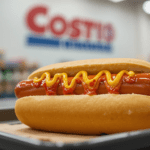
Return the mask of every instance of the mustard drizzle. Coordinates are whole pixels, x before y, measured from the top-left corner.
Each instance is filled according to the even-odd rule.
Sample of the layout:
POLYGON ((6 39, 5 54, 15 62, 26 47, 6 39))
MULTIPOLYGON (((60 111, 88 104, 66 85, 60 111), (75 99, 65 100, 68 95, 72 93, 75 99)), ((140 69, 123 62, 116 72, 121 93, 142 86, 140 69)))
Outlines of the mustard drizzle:
POLYGON ((88 75, 86 71, 82 71, 78 72, 72 80, 69 86, 68 83, 68 77, 67 73, 59 73, 55 74, 52 80, 50 78, 50 73, 48 72, 43 73, 41 77, 42 78, 37 78, 36 76, 33 80, 34 84, 35 83, 39 82, 45 78, 46 84, 49 87, 53 85, 57 82, 57 79, 63 77, 63 81, 65 89, 66 88, 70 88, 74 87, 74 86, 76 83, 76 79, 82 76, 84 82, 89 85, 91 82, 96 81, 94 85, 95 85, 99 77, 103 75, 104 73, 106 76, 107 82, 110 86, 114 87, 117 86, 117 85, 120 81, 123 75, 123 74, 127 74, 130 77, 132 77, 136 74, 132 71, 129 71, 129 72, 125 70, 120 71, 116 76, 114 80, 112 80, 111 75, 112 74, 108 71, 106 70, 102 70, 104 71, 100 71, 93 79, 88 79, 88 75))

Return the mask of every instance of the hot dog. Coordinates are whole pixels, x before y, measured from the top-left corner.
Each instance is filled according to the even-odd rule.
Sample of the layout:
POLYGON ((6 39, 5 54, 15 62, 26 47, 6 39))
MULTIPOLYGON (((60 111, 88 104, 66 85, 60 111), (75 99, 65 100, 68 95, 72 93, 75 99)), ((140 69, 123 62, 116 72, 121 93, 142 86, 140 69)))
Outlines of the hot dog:
MULTIPOLYGON (((46 87, 45 78, 41 84, 37 84, 32 80, 23 81, 17 84, 16 88, 15 89, 16 96, 19 98, 26 96, 35 95, 66 95, 70 94, 75 95, 83 95, 81 94, 95 95, 111 93, 116 94, 130 94, 134 93, 135 94, 150 95, 150 74, 146 73, 141 73, 143 74, 135 74, 134 78, 128 78, 128 76, 127 75, 123 75, 121 80, 120 81, 121 84, 117 85, 115 90, 110 88, 107 84, 106 77, 107 76, 103 76, 99 78, 99 81, 98 86, 94 92, 93 91, 88 91, 88 93, 86 93, 86 89, 82 82, 83 82, 81 77, 79 78, 78 79, 77 83, 72 93, 67 93, 67 91, 65 91, 63 85, 63 80, 62 82, 61 80, 56 89, 51 89, 50 87, 46 87)), ((71 84, 72 77, 68 77, 69 84, 70 82, 71 84)), ((88 76, 88 78, 94 78, 94 76, 88 76)), ((116 77, 116 75, 112 75, 112 79, 114 77, 116 77)))
POLYGON ((28 80, 18 83, 15 89, 16 96, 19 98, 16 103, 15 108, 16 115, 20 121, 32 128, 37 129, 55 132, 86 134, 114 133, 150 128, 150 123, 149 119, 150 111, 150 63, 141 60, 133 59, 125 59, 99 59, 78 61, 55 64, 41 68, 32 73, 28 78, 28 80))

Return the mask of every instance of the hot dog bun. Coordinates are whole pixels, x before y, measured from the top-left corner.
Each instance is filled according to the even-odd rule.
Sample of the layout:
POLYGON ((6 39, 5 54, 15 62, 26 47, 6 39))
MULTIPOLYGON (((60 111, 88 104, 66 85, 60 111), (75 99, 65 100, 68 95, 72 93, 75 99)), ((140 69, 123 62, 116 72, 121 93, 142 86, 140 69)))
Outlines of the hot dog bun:
POLYGON ((45 130, 55 132, 71 133, 80 134, 96 134, 105 133, 109 134, 112 133, 130 131, 134 130, 150 128, 150 118, 149 120, 150 112, 150 97, 148 96, 134 94, 130 95, 131 94, 122 95, 108 94, 103 95, 98 95, 90 96, 86 95, 58 96, 35 96, 25 97, 21 98, 17 101, 15 109, 18 119, 25 124, 29 125, 31 128, 45 130))
MULTIPOLYGON (((121 132, 143 129, 150 128, 150 122, 149 118, 150 114, 150 96, 141 95, 135 94, 104 94, 102 95, 95 95, 91 96, 87 95, 81 95, 47 96, 29 96, 18 99, 15 106, 15 111, 16 115, 20 121, 32 128, 37 129, 55 132, 71 133, 80 134, 93 134, 108 133, 106 134, 121 132)), ((30 75, 27 79, 32 79, 37 76, 40 77, 43 72, 48 71, 53 75, 56 73, 66 72, 69 76, 74 75, 79 71, 84 70, 90 74, 94 74, 101 70, 108 70, 112 73, 117 73, 122 70, 131 70, 137 72, 150 72, 150 63, 146 62, 142 60, 132 59, 98 59, 94 60, 88 60, 72 62, 63 63, 47 66, 37 70, 30 75)))

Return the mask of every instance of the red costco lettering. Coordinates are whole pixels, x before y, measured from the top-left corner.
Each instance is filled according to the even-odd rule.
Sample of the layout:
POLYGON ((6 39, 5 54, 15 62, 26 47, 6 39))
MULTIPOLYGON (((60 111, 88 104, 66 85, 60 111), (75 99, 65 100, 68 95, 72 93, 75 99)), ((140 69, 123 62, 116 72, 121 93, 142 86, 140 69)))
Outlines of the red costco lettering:
POLYGON ((98 40, 100 41, 102 38, 102 24, 97 24, 97 28, 98 40))
POLYGON ((37 17, 37 16, 42 14, 42 15, 46 16, 48 12, 48 9, 44 6, 36 6, 28 12, 26 19, 27 25, 31 31, 35 32, 36 33, 40 33, 44 34, 44 32, 48 31, 52 33, 54 36, 59 37, 63 36, 64 35, 68 35, 68 37, 74 39, 74 38, 77 39, 81 37, 83 37, 89 40, 93 37, 92 33, 95 33, 95 37, 96 37, 98 41, 104 40, 109 43, 113 41, 114 39, 114 29, 112 25, 110 24, 103 24, 99 22, 96 22, 88 20, 76 18, 69 21, 64 18, 64 17, 59 15, 55 16, 53 16, 48 20, 48 24, 46 24, 42 26, 38 25, 35 20, 37 17), (61 25, 60 29, 56 26, 61 25))
POLYGON ((72 20, 72 22, 70 24, 71 31, 70 36, 72 38, 79 38, 81 32, 80 29, 79 24, 80 26, 81 21, 79 19, 76 19, 72 20))
POLYGON ((28 16, 27 14, 26 20, 28 27, 33 31, 39 33, 44 33, 45 31, 45 26, 38 26, 35 22, 35 17, 40 14, 45 15, 47 14, 47 8, 43 6, 38 6, 40 7, 36 7, 29 11, 28 16))
POLYGON ((114 30, 111 24, 108 24, 104 26, 103 32, 104 36, 103 34, 105 41, 109 42, 109 43, 113 41, 114 37, 114 30))
POLYGON ((65 33, 67 26, 65 19, 60 16, 56 16, 55 18, 54 16, 50 23, 50 29, 53 34, 57 36, 60 36, 65 33), (56 26, 57 23, 61 23, 62 26, 60 30, 57 29, 56 26))
POLYGON ((94 23, 90 21, 85 21, 84 24, 87 30, 85 31, 87 31, 86 34, 86 38, 89 39, 90 39, 91 35, 91 31, 93 26, 94 26, 94 23))

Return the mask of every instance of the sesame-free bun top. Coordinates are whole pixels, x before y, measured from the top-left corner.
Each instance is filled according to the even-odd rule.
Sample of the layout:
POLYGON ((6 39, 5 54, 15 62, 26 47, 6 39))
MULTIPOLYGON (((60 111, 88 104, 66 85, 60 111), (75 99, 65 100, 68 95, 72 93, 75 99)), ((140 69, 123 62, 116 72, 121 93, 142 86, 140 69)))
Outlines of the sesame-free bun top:
POLYGON ((96 74, 100 71, 103 70, 107 70, 111 72, 112 73, 117 73, 122 70, 133 71, 136 73, 150 73, 150 63, 143 60, 138 59, 122 58, 108 58, 106 59, 93 59, 74 61, 66 62, 49 65, 44 67, 40 68, 32 73, 33 74, 29 75, 28 79, 32 79, 35 77, 36 77, 40 78, 43 73, 46 72, 50 72, 51 76, 53 76, 57 73, 62 73, 64 72, 68 74, 68 76, 73 76, 80 71, 83 70, 88 72, 88 74, 96 74))

